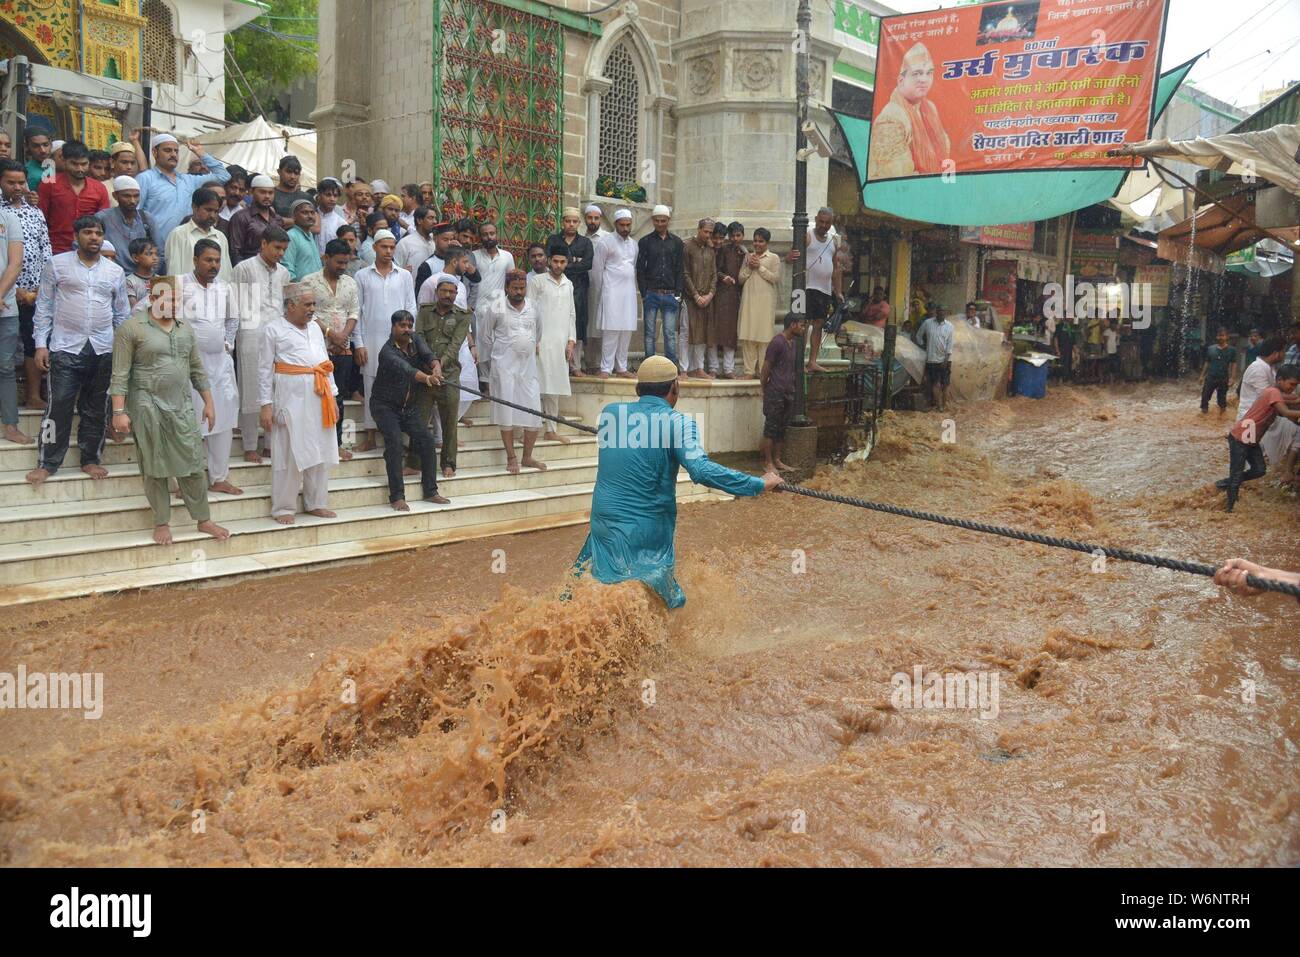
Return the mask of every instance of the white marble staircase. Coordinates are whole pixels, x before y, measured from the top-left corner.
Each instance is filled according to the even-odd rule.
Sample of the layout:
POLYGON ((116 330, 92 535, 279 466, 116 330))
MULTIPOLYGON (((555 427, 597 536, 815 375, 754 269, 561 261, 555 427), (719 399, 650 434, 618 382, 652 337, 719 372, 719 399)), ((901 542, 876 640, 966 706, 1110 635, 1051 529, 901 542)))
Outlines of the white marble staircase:
MULTIPOLYGON (((549 469, 508 474, 498 432, 488 421, 486 403, 476 402, 469 413, 475 425, 460 428, 457 476, 439 481, 439 490, 452 504, 440 506, 421 501, 419 477, 407 478, 409 514, 390 509, 382 450, 359 454, 331 471, 330 506, 338 518, 324 520, 299 513, 293 526, 282 526, 270 519, 270 466, 243 462, 237 434, 230 479, 244 495, 210 494, 213 520, 230 530, 231 539, 220 543, 198 532, 177 496, 173 498, 173 545, 159 546, 152 542, 152 514, 143 495, 132 442, 106 444, 103 462, 110 476, 97 482, 81 471, 75 436, 60 472, 38 489, 23 478, 36 464, 36 446, 0 443, 0 606, 49 599, 235 576, 358 558, 479 537, 586 523, 597 467, 595 436, 562 427, 571 444, 540 441, 536 452, 549 469)), ((694 485, 682 473, 678 501, 722 500, 728 497, 694 485)), ((28 436, 39 432, 41 413, 23 410, 20 426, 28 436)), ((358 421, 361 403, 347 402, 345 416, 358 421)))

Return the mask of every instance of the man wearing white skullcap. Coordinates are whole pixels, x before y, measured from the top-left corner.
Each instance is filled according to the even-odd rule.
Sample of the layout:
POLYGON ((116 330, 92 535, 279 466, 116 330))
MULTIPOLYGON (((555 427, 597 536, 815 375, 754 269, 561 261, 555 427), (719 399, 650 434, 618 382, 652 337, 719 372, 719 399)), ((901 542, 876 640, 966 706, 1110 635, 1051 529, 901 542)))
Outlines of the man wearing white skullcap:
POLYGON ((558 243, 565 248, 567 261, 564 274, 570 281, 574 306, 576 345, 570 353, 568 366, 570 375, 582 374, 583 369, 582 358, 588 334, 590 272, 594 255, 593 245, 588 238, 579 234, 581 220, 579 210, 575 207, 564 207, 561 217, 562 229, 548 238, 547 246, 548 258, 553 255, 558 243))
MULTIPOLYGON (((192 153, 202 161, 209 172, 201 175, 177 172, 181 147, 174 136, 165 133, 154 136, 151 143, 154 167, 142 170, 136 177, 140 192, 139 208, 151 216, 155 224, 154 235, 161 244, 191 211, 193 193, 205 182, 213 180, 223 184, 229 180, 229 173, 222 162, 206 154, 203 145, 193 140, 187 144, 192 153)), ((190 263, 181 264, 180 271, 187 271, 190 263)), ((161 263, 159 272, 165 272, 166 263, 161 263)))
MULTIPOLYGON (((599 298, 594 278, 590 278, 587 290, 587 309, 586 340, 582 365, 589 369, 599 369, 602 351, 599 318, 599 298)), ((583 214, 586 231, 585 236, 592 245, 593 263, 595 247, 604 236, 611 235, 610 231, 603 227, 603 209, 593 202, 585 207, 583 214)))
POLYGON ((592 285, 598 301, 598 327, 601 338, 600 378, 607 378, 615 371, 619 377, 632 377, 627 365, 628 347, 637 323, 637 243, 631 239, 632 216, 628 210, 621 209, 615 213, 615 233, 604 236, 595 245, 592 270, 592 285))
POLYGON ((681 239, 669 231, 670 213, 668 207, 659 205, 652 212, 653 231, 638 242, 637 282, 643 301, 644 339, 644 355, 655 355, 658 327, 663 327, 663 354, 678 364, 684 373, 688 368, 687 320, 682 305, 685 275, 685 247, 681 239))
POLYGON ((237 264, 259 255, 263 234, 269 226, 280 224, 274 209, 275 187, 271 179, 265 175, 256 175, 250 182, 250 203, 232 215, 228 223, 229 245, 232 259, 237 264))
POLYGON ((101 211, 95 216, 102 224, 106 240, 112 243, 118 254, 118 261, 129 274, 133 269, 129 248, 132 240, 145 239, 154 244, 160 254, 165 236, 159 236, 153 218, 139 209, 140 191, 138 182, 132 176, 118 176, 112 182, 113 193, 116 203, 114 207, 101 211))
POLYGON ((685 468, 692 482, 738 496, 753 496, 776 489, 784 479, 772 472, 760 477, 732 470, 711 461, 700 444, 696 422, 674 409, 679 400, 680 378, 676 364, 662 356, 651 356, 641 363, 636 378, 637 401, 608 404, 601 412, 597 424, 601 435, 597 474, 590 511, 589 534, 575 563, 578 572, 606 584, 638 579, 658 593, 669 609, 682 606, 687 598, 675 578, 675 539, 679 469, 685 468), (669 441, 658 441, 647 437, 672 437, 669 441))
POLYGON ((369 406, 374 381, 378 371, 379 355, 391 335, 393 313, 403 309, 414 316, 418 309, 412 273, 395 263, 396 239, 390 230, 380 229, 372 236, 375 261, 358 271, 355 277, 360 297, 360 318, 353 334, 354 359, 362 370, 366 400, 363 404, 363 423, 367 431, 366 439, 353 451, 360 453, 374 450, 377 446, 375 435, 376 424, 369 406))

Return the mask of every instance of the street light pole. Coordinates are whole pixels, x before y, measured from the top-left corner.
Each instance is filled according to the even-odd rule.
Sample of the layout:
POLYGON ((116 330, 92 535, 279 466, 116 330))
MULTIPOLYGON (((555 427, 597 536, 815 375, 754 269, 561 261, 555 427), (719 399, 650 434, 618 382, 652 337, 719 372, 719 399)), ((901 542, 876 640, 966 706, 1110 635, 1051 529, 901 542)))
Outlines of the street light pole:
MULTIPOLYGON (((797 311, 807 315, 806 285, 807 266, 806 261, 807 232, 809 223, 807 212, 807 157, 801 152, 808 146, 803 126, 808 121, 810 92, 809 87, 810 57, 811 0, 799 0, 797 12, 796 85, 797 106, 796 113, 796 154, 794 211, 792 219, 793 238, 792 247, 798 254, 792 271, 792 302, 801 306, 797 311)), ((796 372, 796 387, 791 425, 803 427, 811 424, 806 412, 805 338, 802 334, 795 340, 796 372)))

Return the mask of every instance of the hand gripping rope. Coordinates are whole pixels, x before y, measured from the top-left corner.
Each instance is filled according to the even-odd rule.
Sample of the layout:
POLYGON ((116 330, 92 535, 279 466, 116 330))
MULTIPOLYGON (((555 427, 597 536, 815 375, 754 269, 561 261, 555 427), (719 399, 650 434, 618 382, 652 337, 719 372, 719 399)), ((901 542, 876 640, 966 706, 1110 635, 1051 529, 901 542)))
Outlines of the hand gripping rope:
MULTIPOLYGON (((816 499, 1017 540, 1094 555, 1100 553, 1115 560, 1142 564, 1213 578, 1219 566, 1093 544, 969 520, 810 489, 786 482, 778 486, 779 490, 816 499)), ((478 391, 455 383, 449 383, 462 391, 594 435, 598 434, 598 429, 563 418, 549 415, 478 391)), ((1300 597, 1300 586, 1248 574, 1246 583, 1255 588, 1300 597)))

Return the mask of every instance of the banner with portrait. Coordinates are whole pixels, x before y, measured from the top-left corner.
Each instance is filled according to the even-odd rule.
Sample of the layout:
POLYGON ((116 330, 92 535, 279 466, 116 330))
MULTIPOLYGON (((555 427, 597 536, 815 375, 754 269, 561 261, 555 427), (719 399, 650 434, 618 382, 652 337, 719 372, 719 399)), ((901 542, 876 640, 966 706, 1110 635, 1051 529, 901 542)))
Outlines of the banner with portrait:
POLYGON ((1128 168, 1141 164, 1136 157, 1107 157, 1107 150, 1149 137, 1166 14, 1166 0, 1003 0, 993 3, 882 18, 877 56, 877 80, 867 166, 867 181, 1005 171, 1128 168))

